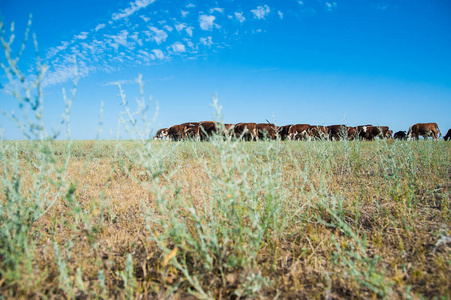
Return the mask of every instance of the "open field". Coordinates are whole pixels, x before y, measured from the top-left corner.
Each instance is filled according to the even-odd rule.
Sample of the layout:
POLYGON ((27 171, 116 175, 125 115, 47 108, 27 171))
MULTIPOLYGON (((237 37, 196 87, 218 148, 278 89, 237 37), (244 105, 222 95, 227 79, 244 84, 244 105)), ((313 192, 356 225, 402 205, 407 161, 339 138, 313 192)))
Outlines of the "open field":
POLYGON ((363 298, 450 298, 451 294, 451 143, 440 141, 397 142, 384 140, 370 142, 348 141, 283 142, 279 141, 233 142, 215 136, 210 142, 122 141, 100 141, 0 142, 1 189, 0 200, 0 294, 7 298, 33 297, 110 298, 257 298, 336 299, 363 298))

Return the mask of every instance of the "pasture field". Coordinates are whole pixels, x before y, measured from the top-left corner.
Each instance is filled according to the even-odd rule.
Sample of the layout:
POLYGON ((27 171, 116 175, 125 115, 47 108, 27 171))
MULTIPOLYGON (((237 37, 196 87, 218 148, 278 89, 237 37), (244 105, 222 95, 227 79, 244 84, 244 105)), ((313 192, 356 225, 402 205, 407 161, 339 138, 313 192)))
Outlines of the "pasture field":
POLYGON ((181 299, 191 298, 336 299, 362 298, 415 299, 426 298, 449 299, 451 295, 451 144, 443 141, 400 142, 381 140, 370 142, 348 141, 261 141, 257 142, 225 141, 219 136, 208 142, 121 141, 0 141, 0 298, 148 298, 181 299))

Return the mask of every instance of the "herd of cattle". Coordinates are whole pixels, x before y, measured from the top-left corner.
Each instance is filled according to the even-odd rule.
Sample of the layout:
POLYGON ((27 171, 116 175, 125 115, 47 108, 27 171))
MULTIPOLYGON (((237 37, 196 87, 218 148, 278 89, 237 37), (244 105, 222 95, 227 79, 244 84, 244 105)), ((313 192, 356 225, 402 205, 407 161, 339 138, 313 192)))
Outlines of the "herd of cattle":
MULTIPOLYGON (((262 139, 301 140, 326 139, 335 140, 346 139, 373 140, 377 137, 381 138, 392 138, 401 140, 414 139, 418 140, 420 135, 426 139, 430 137, 437 140, 441 135, 440 131, 436 123, 418 123, 410 126, 409 131, 399 131, 394 134, 387 126, 360 125, 362 126, 351 127, 344 125, 317 126, 306 124, 297 124, 281 126, 277 126, 267 121, 267 123, 249 123, 227 124, 220 124, 213 121, 205 121, 203 122, 189 122, 160 129, 153 138, 156 139, 166 139, 177 141, 186 139, 203 140, 207 140, 215 134, 250 141, 255 141, 262 139)), ((451 139, 451 128, 444 138, 446 140, 451 139)))

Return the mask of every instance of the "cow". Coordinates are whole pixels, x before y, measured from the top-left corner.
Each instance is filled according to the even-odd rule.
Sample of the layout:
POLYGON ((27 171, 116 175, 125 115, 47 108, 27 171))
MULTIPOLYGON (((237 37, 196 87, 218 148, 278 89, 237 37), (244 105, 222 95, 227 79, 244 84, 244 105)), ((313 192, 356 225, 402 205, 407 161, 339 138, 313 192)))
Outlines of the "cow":
POLYGON ((378 126, 368 125, 364 125, 362 126, 357 126, 357 129, 359 133, 359 137, 363 139, 370 140, 370 141, 377 137, 381 138, 387 138, 391 137, 388 126, 378 126))
POLYGON ((327 133, 328 134, 330 139, 333 140, 339 140, 343 138, 347 138, 348 136, 348 129, 346 125, 331 125, 326 127, 327 133))
POLYGON ((234 124, 224 124, 224 129, 222 133, 223 137, 227 138, 228 137, 233 136, 234 124))
POLYGON ((395 133, 393 137, 395 138, 393 139, 402 140, 407 140, 407 135, 406 131, 399 131, 395 133))
POLYGON ((257 140, 257 134, 258 136, 257 130, 256 123, 237 123, 234 127, 234 134, 236 138, 242 138, 245 140, 250 141, 257 140))
POLYGON ((392 139, 393 137, 393 131, 388 129, 386 133, 385 132, 384 137, 388 139, 392 139))
POLYGON ((186 126, 181 124, 182 125, 174 125, 168 128, 168 138, 175 141, 179 141, 185 138, 185 136, 186 126))
POLYGON ((306 139, 307 137, 307 130, 309 129, 310 125, 308 124, 294 124, 289 127, 288 136, 289 140, 297 140, 306 139))
POLYGON ((162 128, 158 130, 153 139, 155 140, 160 139, 162 139, 168 135, 168 128, 162 128))
POLYGON ((312 125, 311 127, 310 125, 307 131, 308 138, 311 140, 312 139, 324 139, 328 138, 328 131, 326 127, 324 126, 318 126, 312 125))
POLYGON ((193 140, 197 140, 200 138, 199 131, 199 122, 189 122, 180 124, 181 126, 185 126, 184 133, 184 138, 193 139, 193 140))
POLYGON ((217 133, 216 127, 216 123, 213 121, 204 121, 199 123, 199 135, 201 140, 207 140, 212 136, 217 133))
POLYGON ((277 129, 275 125, 271 123, 267 122, 269 123, 260 123, 256 124, 257 131, 257 135, 258 139, 270 139, 274 140, 276 136, 277 129))
POLYGON ((357 136, 357 128, 355 127, 347 127, 347 138, 350 140, 355 140, 357 136))
POLYGON ((444 140, 447 141, 449 139, 451 139, 451 129, 449 129, 447 133, 444 137, 444 140))
POLYGON ((281 140, 286 140, 288 138, 289 134, 289 130, 292 125, 286 125, 278 127, 277 132, 277 133, 281 140))
POLYGON ((421 135, 426 141, 426 139, 431 136, 434 140, 438 139, 441 134, 437 124, 435 123, 418 123, 411 126, 410 127, 407 135, 409 140, 413 138, 414 139, 419 140, 419 136, 421 135))

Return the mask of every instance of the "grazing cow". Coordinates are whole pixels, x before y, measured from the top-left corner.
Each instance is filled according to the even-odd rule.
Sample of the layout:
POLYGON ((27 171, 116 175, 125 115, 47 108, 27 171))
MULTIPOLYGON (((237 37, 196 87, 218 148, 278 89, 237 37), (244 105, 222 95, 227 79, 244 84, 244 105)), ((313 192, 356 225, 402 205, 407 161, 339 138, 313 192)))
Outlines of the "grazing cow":
POLYGON ((175 141, 179 141, 183 139, 184 139, 185 136, 186 126, 181 124, 182 125, 174 125, 169 128, 168 129, 168 138, 175 141))
POLYGON ((393 138, 393 131, 391 130, 387 130, 387 131, 384 135, 385 138, 389 139, 393 138))
POLYGON ((154 137, 154 140, 161 139, 162 139, 168 135, 168 128, 163 128, 158 130, 154 137))
POLYGON ((415 138, 413 139, 419 140, 419 136, 422 135, 425 140, 430 136, 434 139, 438 139, 438 137, 442 135, 441 134, 437 124, 435 123, 419 123, 415 124, 410 127, 407 135, 409 139, 415 138))
POLYGON ((355 127, 347 127, 347 131, 348 135, 347 136, 349 140, 355 140, 357 136, 357 128, 355 127))
POLYGON ((363 139, 370 140, 370 141, 377 137, 381 138, 387 138, 391 137, 388 126, 380 126, 365 125, 361 126, 358 126, 357 129, 359 133, 359 137, 363 139))
POLYGON ((216 123, 213 121, 204 121, 199 123, 199 131, 200 139, 203 140, 207 140, 217 132, 216 129, 216 123))
POLYGON ((256 140, 258 135, 257 130, 256 123, 239 123, 234 126, 234 134, 236 138, 240 138, 241 136, 244 140, 251 141, 256 140))
POLYGON ((257 132, 257 137, 260 139, 270 139, 274 140, 276 136, 276 127, 274 124, 267 122, 269 123, 260 123, 256 124, 257 132))
POLYGON ((307 129, 308 138, 311 139, 326 139, 328 136, 328 131, 326 127, 324 126, 309 126, 308 131, 307 129))
POLYGON ((394 139, 401 140, 405 140, 407 139, 407 135, 406 131, 399 131, 394 134, 394 139))
POLYGON ((307 130, 309 129, 310 125, 308 124, 294 124, 289 127, 288 136, 289 140, 297 140, 306 139, 307 137, 307 130))
POLYGON ((180 125, 185 126, 184 138, 192 139, 196 139, 196 140, 200 138, 199 133, 199 122, 186 122, 188 123, 183 123, 180 125))
POLYGON ((233 136, 233 130, 235 125, 233 124, 224 124, 224 128, 223 133, 222 132, 223 137, 228 137, 233 136))
POLYGON ((285 126, 278 127, 277 133, 282 141, 288 138, 289 136, 289 130, 292 125, 283 125, 285 126))
POLYGON ((348 134, 348 129, 346 125, 329 125, 331 126, 327 126, 326 129, 330 139, 333 140, 339 140, 343 138, 347 138, 348 134))
POLYGON ((444 140, 447 141, 449 139, 451 139, 451 129, 449 129, 447 133, 444 137, 444 140))

